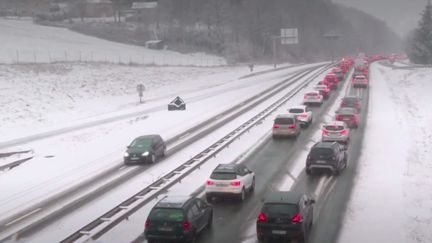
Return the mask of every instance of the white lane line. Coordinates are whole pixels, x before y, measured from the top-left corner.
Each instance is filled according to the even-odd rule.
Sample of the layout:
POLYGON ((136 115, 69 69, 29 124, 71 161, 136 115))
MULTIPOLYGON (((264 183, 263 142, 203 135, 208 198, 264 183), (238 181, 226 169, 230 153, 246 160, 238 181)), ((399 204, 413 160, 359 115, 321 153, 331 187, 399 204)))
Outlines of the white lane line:
POLYGON ((25 218, 30 216, 35 213, 41 210, 43 208, 38 208, 34 210, 16 219, 5 224, 5 226, 9 226, 19 221, 20 221, 25 218))
POLYGON ((121 170, 122 170, 126 168, 126 166, 123 166, 118 169, 121 170))

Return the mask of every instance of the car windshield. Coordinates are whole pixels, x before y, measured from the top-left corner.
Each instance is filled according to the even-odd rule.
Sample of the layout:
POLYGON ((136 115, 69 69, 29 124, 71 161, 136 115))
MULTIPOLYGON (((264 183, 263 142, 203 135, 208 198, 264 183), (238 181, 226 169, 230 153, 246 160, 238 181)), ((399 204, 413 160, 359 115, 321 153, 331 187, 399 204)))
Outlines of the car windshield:
POLYGON ((317 147, 319 148, 313 148, 310 153, 310 157, 313 159, 318 158, 321 156, 328 157, 326 156, 330 156, 334 153, 333 152, 331 148, 323 148, 317 147))
POLYGON ((291 108, 293 109, 289 109, 289 113, 297 113, 295 114, 300 113, 304 113, 304 109, 298 108, 291 108))
POLYGON ((181 209, 171 208, 154 208, 151 212, 149 216, 149 219, 157 221, 165 221, 178 222, 182 222, 184 219, 184 215, 182 210, 181 209))
POLYGON ((295 204, 275 203, 267 203, 265 204, 264 205, 262 211, 270 216, 275 215, 279 215, 283 216, 292 217, 296 214, 298 213, 298 206, 295 204))
POLYGON ((323 127, 325 128, 325 129, 329 131, 340 131, 344 129, 344 126, 338 125, 328 125, 323 127))
POLYGON ((341 115, 351 115, 355 114, 355 110, 354 109, 350 109, 342 108, 343 109, 339 109, 337 113, 341 115))
POLYGON ((294 120, 291 118, 276 118, 274 122, 276 124, 285 125, 289 125, 294 124, 294 120))
POLYGON ((130 146, 133 147, 150 147, 152 144, 152 139, 148 138, 139 138, 141 139, 136 139, 132 142, 130 146))
POLYGON ((232 180, 237 178, 237 177, 236 173, 232 172, 213 172, 210 177, 211 179, 220 180, 232 180))

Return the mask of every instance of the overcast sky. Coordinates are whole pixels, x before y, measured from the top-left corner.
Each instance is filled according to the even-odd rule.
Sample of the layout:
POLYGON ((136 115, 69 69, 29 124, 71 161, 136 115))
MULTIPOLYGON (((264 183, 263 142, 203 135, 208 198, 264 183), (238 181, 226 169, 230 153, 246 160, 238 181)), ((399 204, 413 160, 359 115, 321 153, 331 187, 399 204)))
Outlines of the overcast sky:
POLYGON ((426 6, 427 0, 333 0, 332 2, 341 3, 348 6, 357 8, 361 10, 386 21, 389 27, 390 27, 399 35, 403 36, 416 27, 419 19, 423 10, 426 6))

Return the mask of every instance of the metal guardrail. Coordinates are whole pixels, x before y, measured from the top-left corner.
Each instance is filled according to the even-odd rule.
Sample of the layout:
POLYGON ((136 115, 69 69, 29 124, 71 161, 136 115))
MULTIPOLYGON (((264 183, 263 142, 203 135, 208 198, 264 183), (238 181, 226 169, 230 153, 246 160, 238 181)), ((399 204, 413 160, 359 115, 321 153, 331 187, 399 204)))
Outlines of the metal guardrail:
POLYGON ((33 154, 29 155, 25 155, 33 151, 31 150, 26 150, 24 151, 16 151, 12 152, 0 153, 0 158, 6 158, 15 155, 23 155, 25 156, 19 156, 11 161, 8 162, 0 165, 0 171, 8 169, 11 169, 33 158, 34 156, 33 154))
MULTIPOLYGON (((219 152, 231 144, 233 141, 269 115, 275 110, 284 104, 297 93, 311 82, 319 75, 332 66, 328 65, 323 68, 319 69, 318 72, 298 85, 284 96, 261 112, 244 123, 216 142, 195 156, 161 178, 145 188, 95 220, 91 222, 60 242, 63 243, 75 242, 79 240, 96 240, 108 231, 135 212, 173 185, 177 183, 219 152), (86 237, 85 239, 81 238, 86 237)), ((293 82, 297 82, 314 71, 308 71, 295 78, 293 82)))

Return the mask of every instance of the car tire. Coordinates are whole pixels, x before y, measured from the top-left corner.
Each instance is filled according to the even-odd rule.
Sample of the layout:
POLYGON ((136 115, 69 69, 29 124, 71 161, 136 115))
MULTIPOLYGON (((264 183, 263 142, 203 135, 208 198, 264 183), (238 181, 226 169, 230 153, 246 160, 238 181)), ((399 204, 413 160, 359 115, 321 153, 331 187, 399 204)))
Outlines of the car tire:
POLYGON ((249 192, 252 192, 250 193, 254 192, 255 188, 255 178, 254 176, 252 183, 251 188, 250 186, 249 192))
POLYGON ((306 169, 305 171, 307 176, 308 174, 309 176, 312 175, 312 170, 310 169, 306 169))
POLYGON ((156 158, 155 154, 151 154, 150 161, 151 165, 152 164, 156 163, 156 158))
POLYGON ((213 212, 211 212, 209 218, 207 222, 206 228, 209 229, 211 229, 213 221, 213 212))
POLYGON ((238 196, 238 200, 241 202, 243 202, 245 199, 245 195, 246 195, 244 187, 241 192, 238 196))
POLYGON ((206 198, 207 202, 212 202, 213 196, 212 196, 208 194, 206 194, 206 198))

